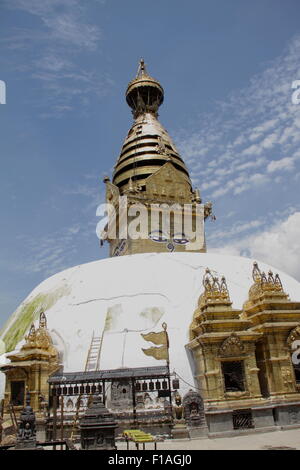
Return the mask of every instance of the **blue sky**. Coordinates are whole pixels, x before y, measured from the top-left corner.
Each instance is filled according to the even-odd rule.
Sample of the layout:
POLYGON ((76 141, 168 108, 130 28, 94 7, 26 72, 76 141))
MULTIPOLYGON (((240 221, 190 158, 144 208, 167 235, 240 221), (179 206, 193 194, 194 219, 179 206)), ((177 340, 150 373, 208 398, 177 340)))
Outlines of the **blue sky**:
POLYGON ((45 278, 63 269, 107 256, 107 248, 100 249, 95 231, 97 222, 96 207, 103 199, 103 176, 111 173, 132 118, 123 96, 127 84, 135 75, 139 58, 144 57, 151 75, 159 79, 165 90, 165 101, 160 110, 160 119, 174 140, 189 168, 195 185, 200 188, 203 199, 214 203, 215 222, 207 221, 208 250, 249 256, 266 261, 300 279, 300 204, 299 195, 300 173, 300 106, 292 103, 292 82, 300 79, 300 4, 298 0, 186 0, 150 0, 2 0, 0 7, 0 77, 7 85, 7 103, 0 106, 0 181, 1 230, 0 283, 0 326, 35 286, 45 278))

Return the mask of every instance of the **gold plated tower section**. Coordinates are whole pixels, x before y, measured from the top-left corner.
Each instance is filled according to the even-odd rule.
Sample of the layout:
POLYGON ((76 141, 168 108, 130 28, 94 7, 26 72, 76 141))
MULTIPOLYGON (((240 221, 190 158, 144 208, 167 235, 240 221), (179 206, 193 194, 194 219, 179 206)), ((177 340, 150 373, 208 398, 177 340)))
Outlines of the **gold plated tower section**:
POLYGON ((106 189, 106 201, 114 206, 117 231, 116 237, 113 233, 108 233, 107 239, 110 245, 110 256, 138 253, 174 251, 206 251, 204 232, 204 219, 211 214, 211 203, 202 205, 199 189, 193 190, 188 170, 173 142, 169 135, 158 120, 158 110, 164 99, 164 91, 160 83, 148 74, 144 60, 140 60, 137 75, 128 85, 126 92, 126 100, 132 111, 134 121, 125 139, 111 179, 105 177, 106 189), (182 206, 186 204, 193 220, 193 228, 201 232, 198 245, 191 249, 187 247, 189 241, 183 227, 179 232, 172 228, 169 234, 165 236, 160 223, 154 230, 150 225, 150 216, 151 208, 154 204, 163 213, 162 206, 170 207, 176 204, 182 206), (149 226, 137 240, 118 230, 122 222, 129 226, 133 218, 129 215, 130 207, 137 204, 142 205, 148 212, 149 226), (127 197, 126 222, 120 210, 120 199, 123 195, 127 197))

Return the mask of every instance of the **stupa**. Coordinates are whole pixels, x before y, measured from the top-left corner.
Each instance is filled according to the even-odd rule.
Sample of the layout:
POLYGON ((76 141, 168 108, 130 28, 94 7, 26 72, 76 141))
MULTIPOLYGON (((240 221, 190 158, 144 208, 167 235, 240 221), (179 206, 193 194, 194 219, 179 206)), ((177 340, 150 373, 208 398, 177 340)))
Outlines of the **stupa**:
MULTIPOLYGON (((194 388, 203 398, 210 433, 228 432, 245 427, 263 428, 300 423, 300 375, 292 361, 292 344, 300 334, 300 283, 288 275, 262 262, 242 257, 207 253, 204 226, 205 219, 212 217, 212 203, 202 203, 199 189, 193 189, 187 168, 169 135, 158 120, 158 110, 165 96, 160 83, 149 75, 142 59, 136 78, 129 83, 126 93, 126 101, 132 109, 134 121, 126 137, 111 179, 105 178, 107 203, 113 208, 104 231, 111 257, 67 269, 45 280, 34 289, 11 316, 0 332, 0 398, 4 395, 5 371, 9 369, 10 358, 22 359, 19 353, 26 343, 26 336, 32 324, 37 329, 41 311, 47 315, 47 331, 58 362, 65 372, 157 366, 164 363, 164 357, 143 351, 150 346, 142 335, 160 331, 164 322, 168 330, 170 369, 180 380, 181 395, 194 388), (146 225, 138 230, 143 236, 133 238, 123 231, 136 219, 133 211, 137 206, 143 208, 147 222, 153 210, 161 211, 162 215, 155 227, 146 225), (190 229, 177 231, 174 212, 167 233, 162 220, 173 204, 188 206, 187 215, 192 221, 190 229), (197 244, 191 242, 191 233, 196 234, 197 244), (87 360, 92 347, 95 353, 87 360)), ((6 387, 6 400, 13 399, 13 388, 6 387)), ((117 398, 126 400, 127 388, 123 387, 117 398)), ((37 397, 39 389, 30 391, 37 397)), ((149 398, 147 406, 154 406, 149 398)), ((24 389, 28 385, 24 376, 24 389)))

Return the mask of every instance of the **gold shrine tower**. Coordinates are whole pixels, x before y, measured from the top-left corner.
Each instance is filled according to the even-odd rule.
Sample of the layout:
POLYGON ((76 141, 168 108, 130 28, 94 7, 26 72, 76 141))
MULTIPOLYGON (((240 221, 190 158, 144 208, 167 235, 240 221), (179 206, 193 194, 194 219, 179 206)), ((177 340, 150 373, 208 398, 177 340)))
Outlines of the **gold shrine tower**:
POLYGON ((134 122, 126 137, 113 173, 112 181, 107 177, 103 180, 106 184, 106 202, 114 207, 113 215, 108 217, 115 222, 116 230, 107 229, 107 240, 110 245, 110 256, 114 256, 138 253, 179 251, 206 252, 204 228, 204 220, 211 215, 212 203, 202 204, 199 189, 193 189, 189 173, 184 162, 167 132, 158 120, 158 109, 164 99, 164 91, 160 83, 155 79, 148 75, 144 61, 141 59, 136 77, 129 84, 126 91, 126 101, 132 109, 134 122), (191 246, 189 236, 181 223, 180 230, 175 229, 174 217, 183 205, 190 216, 192 229, 197 232, 198 242, 191 246), (140 238, 129 237, 127 229, 142 205, 144 217, 148 222, 147 227, 140 228, 140 238), (167 235, 164 231, 162 220, 167 214, 170 218, 170 229, 167 235), (157 217, 156 222, 150 224, 150 212, 157 217), (126 210, 121 209, 124 200, 126 195, 126 210))

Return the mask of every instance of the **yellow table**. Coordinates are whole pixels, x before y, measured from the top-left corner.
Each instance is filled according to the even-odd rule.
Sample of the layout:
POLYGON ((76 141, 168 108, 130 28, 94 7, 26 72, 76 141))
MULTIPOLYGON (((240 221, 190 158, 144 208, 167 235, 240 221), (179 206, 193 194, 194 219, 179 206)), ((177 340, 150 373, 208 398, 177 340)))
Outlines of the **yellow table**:
POLYGON ((132 441, 136 444, 136 449, 139 450, 139 444, 143 444, 143 450, 145 450, 145 443, 150 442, 154 442, 154 448, 156 451, 157 447, 157 442, 155 438, 155 437, 148 433, 146 433, 140 430, 124 430, 123 432, 123 436, 125 437, 127 444, 127 450, 129 450, 129 442, 132 441))

